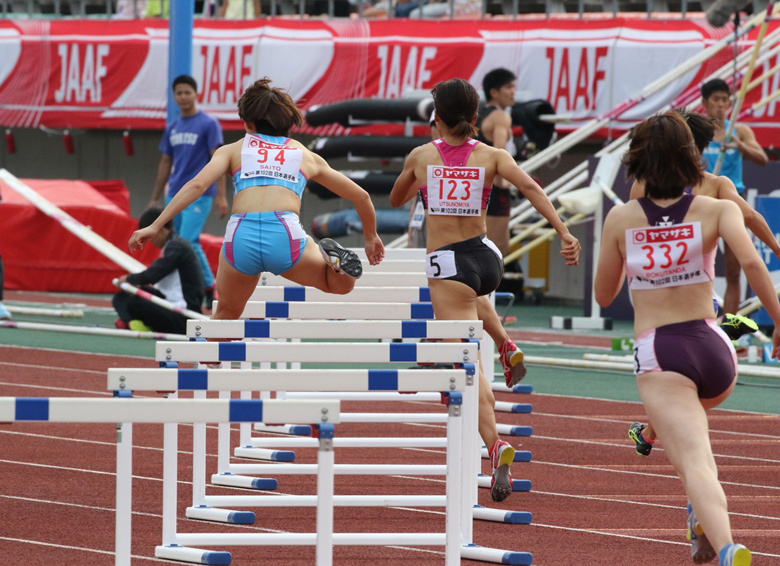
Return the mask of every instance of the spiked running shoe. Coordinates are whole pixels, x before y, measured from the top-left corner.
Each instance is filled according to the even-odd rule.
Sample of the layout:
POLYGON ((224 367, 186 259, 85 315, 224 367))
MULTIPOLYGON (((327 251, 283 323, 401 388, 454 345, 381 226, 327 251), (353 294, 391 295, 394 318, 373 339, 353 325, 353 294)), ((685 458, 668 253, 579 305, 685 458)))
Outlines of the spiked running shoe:
POLYGON ((744 316, 726 313, 723 318, 720 324, 721 328, 731 340, 737 340, 742 336, 746 334, 752 334, 758 330, 758 325, 752 320, 744 316))
POLYGON ((319 248, 322 255, 325 260, 332 269, 338 273, 342 272, 354 278, 359 278, 362 274, 362 264, 357 254, 345 248, 330 238, 325 238, 319 241, 319 248))
POLYGON ((696 564, 703 564, 711 561, 716 558, 716 553, 697 520, 690 504, 687 507, 688 513, 686 538, 691 544, 691 559, 696 564))
POLYGON ((641 456, 648 457, 653 447, 653 442, 647 440, 642 434, 642 432, 646 427, 640 423, 636 422, 631 424, 628 431, 628 436, 636 445, 636 453, 641 456))
POLYGON ((522 380, 526 376, 527 370, 523 362, 524 358, 524 354, 511 339, 507 339, 498 347, 499 358, 505 378, 506 387, 512 387, 522 380))
POLYGON ((744 546, 740 544, 728 544, 719 552, 719 566, 751 566, 752 556, 749 550, 744 546))
POLYGON ((512 480, 510 470, 511 463, 514 461, 515 450, 508 442, 501 440, 497 440, 489 450, 492 468, 491 493, 492 500, 497 502, 505 500, 511 494, 512 488, 512 480))

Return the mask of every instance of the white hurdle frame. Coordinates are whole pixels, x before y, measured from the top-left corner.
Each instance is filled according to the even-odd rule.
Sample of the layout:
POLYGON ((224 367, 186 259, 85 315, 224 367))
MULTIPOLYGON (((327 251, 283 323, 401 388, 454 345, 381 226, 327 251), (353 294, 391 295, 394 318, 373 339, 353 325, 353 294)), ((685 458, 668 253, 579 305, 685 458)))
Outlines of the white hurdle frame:
MULTIPOLYGON (((280 400, 169 399, 95 398, 36 398, 0 397, 0 422, 58 422, 81 423, 115 423, 117 428, 115 550, 115 566, 131 566, 132 488, 132 423, 165 423, 165 431, 181 422, 200 423, 216 423, 271 421, 288 420, 320 426, 322 430, 318 453, 317 484, 317 532, 310 543, 316 546, 317 566, 332 566, 333 524, 334 455, 332 440, 332 424, 340 422, 340 402, 336 400, 302 401, 280 400)), ((202 564, 229 564, 230 554, 180 547, 183 554, 202 564)), ((275 544, 280 535, 259 534, 267 544, 275 544)), ((164 487, 163 509, 167 506, 164 487)), ((300 534, 311 538, 309 532, 300 534)), ((164 460, 164 470, 169 463, 164 460)))
MULTIPOLYGON (((272 319, 268 320, 228 320, 188 321, 187 335, 202 339, 320 339, 324 336, 337 336, 344 339, 479 339, 482 335, 482 321, 392 320, 305 320, 272 319)), ((499 563, 530 564, 531 555, 524 552, 511 552, 483 547, 473 544, 473 519, 515 523, 531 523, 530 513, 490 509, 477 505, 477 487, 484 487, 485 479, 489 487, 490 477, 479 475, 480 467, 479 455, 465 459, 472 469, 464 469, 464 504, 461 557, 499 563), (478 477, 472 486, 467 485, 478 477)), ((277 448, 307 445, 308 439, 283 438, 279 439, 252 439, 251 445, 269 448, 277 448)), ((465 423, 464 440, 466 450, 472 450, 479 447, 476 415, 478 408, 474 404, 473 421, 465 423)), ((530 427, 512 427, 508 425, 498 425, 506 428, 500 433, 524 436, 531 435, 530 427)), ((530 491, 530 482, 523 480, 513 480, 513 491, 530 491)), ((360 440, 338 439, 346 446, 360 445, 360 440)), ((468 404, 464 397, 464 410, 468 411, 468 404)), ((409 400, 410 395, 404 395, 405 400, 409 400)), ((524 457, 520 461, 529 461, 524 457)), ((523 454, 530 457, 530 453, 523 454)))
MULTIPOLYGON (((443 506, 447 508, 446 519, 448 527, 446 534, 365 533, 355 533, 342 537, 334 534, 334 544, 368 544, 444 545, 447 566, 459 564, 464 517, 471 518, 471 499, 462 479, 466 467, 474 478, 479 471, 467 466, 473 459, 459 457, 455 464, 449 454, 462 455, 464 447, 474 445, 478 400, 474 380, 479 354, 479 342, 474 340, 466 343, 338 343, 200 342, 157 342, 155 357, 160 363, 196 362, 203 360, 226 362, 279 362, 300 361, 332 363, 415 363, 462 363, 464 370, 438 370, 446 381, 444 392, 458 382, 451 381, 460 371, 467 386, 462 396, 463 404, 468 405, 469 426, 452 424, 450 416, 444 415, 447 426, 447 467, 404 466, 385 470, 387 474, 418 473, 447 475, 446 496, 335 496, 335 505, 386 506, 443 506)), ((188 511, 187 517, 224 521, 233 512, 223 509, 215 510, 211 507, 238 506, 278 506, 294 504, 313 504, 310 496, 209 496, 205 494, 205 462, 196 461, 193 455, 193 506, 188 511)), ((252 464, 231 464, 229 473, 221 468, 212 478, 212 484, 252 487, 254 479, 230 478, 234 473, 257 473, 273 471, 280 473, 312 473, 311 467, 252 464)), ((424 390, 418 382, 422 377, 420 370, 363 370, 364 377, 376 372, 387 378, 387 371, 394 372, 397 383, 394 390, 424 390)), ((233 535, 228 537, 192 535, 183 537, 176 535, 176 539, 185 543, 196 540, 203 544, 252 544, 252 535, 233 535)), ((255 376, 272 375, 272 370, 177 370, 186 375, 197 376, 243 374, 255 376)), ((223 464, 229 460, 229 430, 222 425, 219 432, 219 460, 223 464)), ((205 454, 205 429, 194 431, 193 454, 205 454)), ((346 383, 340 374, 346 373, 337 369, 335 374, 344 385, 331 385, 336 389, 356 390, 355 380, 346 383)), ((362 466, 338 467, 339 473, 367 473, 369 468, 362 466)), ((175 527, 175 511, 168 513, 164 511, 164 520, 168 517, 168 540, 175 527)), ((259 389, 257 379, 241 381, 248 390, 259 389)), ((305 378, 296 387, 311 391, 313 381, 305 378)), ((295 384, 288 378, 276 381, 279 390, 295 384)), ((404 420, 418 420, 416 414, 404 413, 404 420)), ((127 379, 134 370, 121 370, 127 379)), ((355 420, 364 422, 364 415, 358 414, 355 420)), ((225 391, 219 382, 213 389, 225 391)), ((459 417, 460 407, 450 405, 451 412, 456 408, 459 417)), ((175 495, 168 494, 164 500, 171 501, 175 495)), ((442 391, 440 381, 436 390, 442 391)))

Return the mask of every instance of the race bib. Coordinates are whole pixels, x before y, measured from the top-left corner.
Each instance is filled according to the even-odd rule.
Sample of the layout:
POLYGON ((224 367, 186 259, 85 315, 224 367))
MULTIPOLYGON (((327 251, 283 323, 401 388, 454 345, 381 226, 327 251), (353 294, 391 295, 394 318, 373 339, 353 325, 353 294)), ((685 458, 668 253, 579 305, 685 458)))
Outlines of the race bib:
POLYGON ((297 183, 303 153, 301 150, 293 146, 285 146, 266 142, 256 136, 246 135, 241 149, 241 173, 240 178, 244 179, 262 176, 297 183))
POLYGON ((426 260, 425 269, 427 278, 448 278, 457 275, 457 267, 455 261, 455 252, 451 250, 445 250, 443 251, 435 251, 426 255, 426 260))
POLYGON ((626 253, 627 273, 631 277, 629 288, 636 290, 646 290, 707 282, 711 280, 705 269, 702 250, 701 224, 698 222, 661 227, 651 227, 626 230, 626 253))
POLYGON ((437 215, 480 216, 485 172, 483 167, 452 167, 440 165, 428 165, 427 173, 428 213, 437 215))

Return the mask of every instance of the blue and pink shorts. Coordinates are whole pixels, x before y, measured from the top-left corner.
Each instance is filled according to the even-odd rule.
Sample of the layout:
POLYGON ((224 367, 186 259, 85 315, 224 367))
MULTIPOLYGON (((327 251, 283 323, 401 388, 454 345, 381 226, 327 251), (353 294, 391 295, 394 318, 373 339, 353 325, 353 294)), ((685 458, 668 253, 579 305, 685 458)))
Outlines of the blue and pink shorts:
POLYGON ((297 214, 286 211, 270 211, 266 212, 242 213, 232 215, 228 223, 222 248, 222 252, 229 264, 243 274, 254 276, 264 272, 270 272, 277 275, 282 274, 292 268, 300 259, 308 239, 297 214))
POLYGON ((736 354, 730 341, 726 335, 717 325, 716 321, 699 319, 666 325, 645 332, 636 339, 634 347, 634 371, 636 375, 652 372, 670 371, 684 375, 696 384, 699 398, 706 399, 718 397, 730 387, 736 375, 737 363, 736 354))

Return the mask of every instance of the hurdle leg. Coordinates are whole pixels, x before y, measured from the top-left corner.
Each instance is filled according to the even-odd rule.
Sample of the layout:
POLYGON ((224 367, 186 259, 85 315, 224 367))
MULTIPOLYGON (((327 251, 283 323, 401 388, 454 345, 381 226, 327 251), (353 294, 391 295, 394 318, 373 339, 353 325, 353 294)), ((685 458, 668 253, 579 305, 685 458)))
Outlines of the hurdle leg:
POLYGON ((461 502, 462 507, 460 532, 463 544, 470 544, 473 540, 473 523, 472 510, 478 501, 478 491, 477 478, 480 471, 481 461, 479 457, 479 449, 481 445, 478 432, 479 392, 478 394, 479 381, 478 364, 474 364, 473 368, 468 370, 467 379, 467 385, 464 395, 463 407, 464 417, 462 438, 463 474, 461 502))
POLYGON ((463 461, 462 457, 463 441, 462 396, 449 393, 448 398, 447 451, 446 498, 445 545, 445 566, 460 566, 461 547, 460 518, 463 513, 462 497, 463 493, 463 461))
MULTIPOLYGON (((178 425, 174 423, 164 423, 163 428, 163 472, 162 533, 162 546, 175 545, 177 513, 178 453, 178 425)), ((165 398, 177 398, 177 393, 166 394, 165 398)))
MULTIPOLYGON (((192 471, 192 505, 195 507, 203 505, 205 497, 206 465, 206 423, 193 423, 192 471)), ((206 399, 206 391, 193 391, 193 399, 206 399)))
POLYGON ((132 423, 117 423, 116 487, 115 547, 115 566, 130 566, 131 562, 132 491, 132 423))
POLYGON ((316 566, 332 566, 333 560, 334 501, 334 466, 335 456, 333 444, 334 428, 330 423, 316 426, 319 438, 317 478, 316 542, 316 566))

